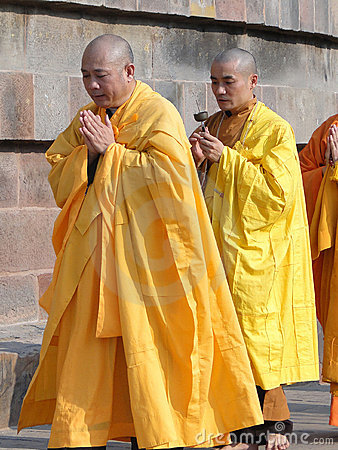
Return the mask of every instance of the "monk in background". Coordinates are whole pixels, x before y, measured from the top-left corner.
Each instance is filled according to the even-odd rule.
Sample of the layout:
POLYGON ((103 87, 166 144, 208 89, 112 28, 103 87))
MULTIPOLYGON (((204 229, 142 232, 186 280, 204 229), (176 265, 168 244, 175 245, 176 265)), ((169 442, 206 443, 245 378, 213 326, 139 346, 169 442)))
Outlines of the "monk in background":
POLYGON ((323 329, 324 339, 324 349, 322 375, 323 381, 331 383, 331 412, 329 421, 330 425, 338 426, 338 114, 335 114, 325 121, 313 134, 308 144, 300 153, 300 160, 307 206, 307 211, 310 228, 310 233, 316 298, 317 316, 323 329))
POLYGON ((301 174, 293 130, 288 123, 256 98, 253 93, 258 79, 255 59, 249 52, 236 48, 218 53, 211 66, 211 86, 220 110, 207 119, 205 133, 199 128, 190 138, 192 151, 201 181, 209 214, 250 358, 265 421, 264 425, 236 431, 233 447, 239 449, 256 449, 264 443, 268 449, 284 449, 288 447, 287 434, 292 431, 292 424, 289 419, 290 414, 282 387, 284 383, 318 380, 317 331, 309 236, 301 174))

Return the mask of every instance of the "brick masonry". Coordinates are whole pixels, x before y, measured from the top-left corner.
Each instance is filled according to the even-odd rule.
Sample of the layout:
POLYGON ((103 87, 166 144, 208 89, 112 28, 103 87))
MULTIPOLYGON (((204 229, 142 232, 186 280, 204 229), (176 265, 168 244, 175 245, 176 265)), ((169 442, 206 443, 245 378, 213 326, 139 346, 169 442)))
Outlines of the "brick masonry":
POLYGON ((58 214, 47 179, 49 167, 42 153, 49 146, 43 142, 53 140, 68 124, 79 108, 91 101, 83 88, 80 71, 82 51, 88 42, 101 33, 116 33, 126 38, 133 47, 136 64, 136 76, 147 83, 176 105, 184 121, 188 135, 196 126, 193 116, 198 106, 212 113, 218 109, 209 84, 209 67, 215 55, 226 47, 240 46, 252 52, 256 57, 259 69, 259 85, 256 90, 257 97, 292 123, 298 143, 306 142, 315 128, 325 119, 337 110, 336 93, 337 55, 337 0, 331 0, 57 0, 36 0, 34 11, 26 7, 24 0, 11 1, 0 4, 0 138, 6 144, 0 146, 0 237, 2 241, 0 253, 0 294, 1 300, 0 325, 21 322, 33 322, 46 317, 36 303, 50 282, 54 261, 51 237, 54 219, 58 214), (15 146, 7 146, 12 142, 16 142, 15 146))

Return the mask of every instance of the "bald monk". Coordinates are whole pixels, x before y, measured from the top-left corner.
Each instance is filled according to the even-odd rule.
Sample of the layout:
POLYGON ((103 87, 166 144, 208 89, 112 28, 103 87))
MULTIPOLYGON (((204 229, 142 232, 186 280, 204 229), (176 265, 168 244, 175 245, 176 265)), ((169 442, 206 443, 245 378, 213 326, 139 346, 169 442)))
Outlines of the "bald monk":
POLYGON ((331 412, 329 421, 330 425, 338 426, 338 351, 336 351, 338 334, 338 236, 337 232, 338 210, 338 116, 337 113, 326 120, 313 134, 309 142, 300 153, 300 160, 304 186, 310 230, 316 298, 317 314, 318 319, 322 326, 324 337, 324 350, 322 374, 322 380, 331 383, 331 412))
POLYGON ((82 61, 83 84, 93 101, 79 111, 70 125, 56 140, 45 155, 52 166, 49 178, 56 202, 62 210, 56 221, 53 236, 56 259, 52 282, 40 303, 49 315, 43 340, 39 365, 24 400, 18 429, 46 423, 52 424, 49 448, 106 448, 106 442, 111 439, 132 441, 132 448, 167 448, 217 445, 220 433, 227 443, 229 431, 263 422, 249 361, 202 195, 182 121, 175 107, 145 84, 135 80, 133 55, 129 44, 119 36, 103 35, 91 42, 85 50, 82 61))
POLYGON ((265 419, 265 425, 236 432, 237 448, 256 448, 266 442, 267 448, 288 448, 287 439, 280 434, 292 431, 290 415, 281 385, 285 384, 318 379, 317 333, 308 231, 302 182, 293 130, 289 124, 257 99, 252 92, 258 81, 256 65, 253 55, 244 50, 236 48, 220 52, 211 65, 212 90, 221 109, 206 120, 207 129, 204 133, 200 128, 190 136, 192 152, 200 177, 211 222, 227 276, 234 303, 246 344, 265 419))

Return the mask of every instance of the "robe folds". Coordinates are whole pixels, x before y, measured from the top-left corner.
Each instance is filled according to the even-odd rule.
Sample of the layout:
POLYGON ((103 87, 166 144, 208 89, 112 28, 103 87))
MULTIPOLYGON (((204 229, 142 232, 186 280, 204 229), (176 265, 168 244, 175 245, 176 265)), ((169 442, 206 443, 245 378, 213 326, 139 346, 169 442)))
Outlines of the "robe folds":
MULTIPOLYGON (((308 227, 302 182, 294 135, 291 126, 262 103, 258 101, 250 113, 242 131, 240 139, 231 148, 225 145, 219 162, 210 167, 204 194, 215 235, 227 276, 234 303, 248 351, 256 383, 266 391, 284 384, 318 379, 318 365, 317 332, 308 227)), ((221 123, 222 112, 218 112, 219 118, 212 116, 215 123, 221 123)))
POLYGON ((316 296, 317 316, 323 329, 324 339, 324 345, 322 375, 323 381, 330 382, 332 397, 330 424, 338 427, 338 290, 338 185, 337 162, 335 169, 328 167, 323 177, 322 169, 325 164, 325 153, 327 145, 327 138, 329 129, 332 124, 338 125, 338 113, 323 123, 313 134, 309 142, 300 153, 300 159, 307 205, 308 216, 310 225, 310 235, 316 296))
MULTIPOLYGON (((56 260, 52 283, 40 301, 49 315, 42 345, 39 365, 24 400, 18 429, 39 424, 53 423, 49 447, 100 446, 110 439, 125 439, 136 435, 140 448, 164 448, 182 446, 211 446, 217 434, 263 422, 250 364, 192 159, 182 120, 173 105, 138 80, 132 96, 111 118, 116 140, 100 158, 94 180, 87 190, 87 150, 80 133, 79 112, 65 132, 60 135, 46 154, 52 168, 49 178, 57 204, 62 209, 55 223, 53 238, 56 260)), ((90 109, 104 120, 105 111, 91 103, 82 109, 90 109)))

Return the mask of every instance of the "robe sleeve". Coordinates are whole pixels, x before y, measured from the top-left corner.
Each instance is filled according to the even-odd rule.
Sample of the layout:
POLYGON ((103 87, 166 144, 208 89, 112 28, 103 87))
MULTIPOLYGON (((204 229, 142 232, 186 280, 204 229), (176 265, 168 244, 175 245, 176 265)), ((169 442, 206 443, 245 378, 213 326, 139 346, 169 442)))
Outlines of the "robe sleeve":
POLYGON ((293 132, 291 128, 283 125, 278 125, 268 133, 261 135, 249 148, 264 148, 264 156, 255 163, 254 153, 244 148, 238 151, 225 145, 219 164, 219 168, 216 183, 216 191, 223 200, 222 209, 225 215, 221 220, 231 222, 235 216, 237 224, 228 224, 231 228, 241 226, 247 232, 266 230, 271 227, 283 214, 287 214, 293 204, 297 187, 295 183, 296 173, 299 169, 299 165, 293 132))
POLYGON ((48 179, 52 189, 57 206, 61 208, 64 206, 71 193, 75 192, 83 183, 87 183, 88 178, 87 173, 87 148, 83 143, 83 139, 80 130, 79 112, 69 126, 64 132, 60 134, 46 153, 46 157, 48 161, 52 166, 48 179))
POLYGON ((325 166, 325 154, 327 143, 328 130, 332 123, 336 122, 338 123, 337 119, 333 120, 335 116, 325 121, 320 127, 315 130, 309 142, 299 154, 303 180, 309 225, 311 223, 314 212, 318 194, 323 178, 322 167, 325 166))

